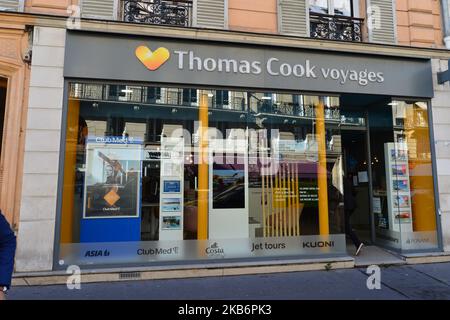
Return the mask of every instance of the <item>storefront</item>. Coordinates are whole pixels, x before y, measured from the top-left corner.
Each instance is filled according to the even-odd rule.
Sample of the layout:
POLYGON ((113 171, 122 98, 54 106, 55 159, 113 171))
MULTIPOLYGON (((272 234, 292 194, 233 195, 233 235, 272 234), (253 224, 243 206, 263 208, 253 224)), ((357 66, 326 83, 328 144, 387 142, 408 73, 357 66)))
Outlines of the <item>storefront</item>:
POLYGON ((364 241, 402 252, 436 251, 441 248, 438 226, 433 153, 430 130, 433 91, 431 60, 353 54, 235 44, 101 34, 68 31, 64 72, 66 91, 61 149, 64 155, 61 162, 58 197, 58 222, 54 266, 59 269, 74 264, 84 266, 177 264, 245 260, 259 260, 348 255, 344 224, 347 198, 355 204, 351 224, 364 241))

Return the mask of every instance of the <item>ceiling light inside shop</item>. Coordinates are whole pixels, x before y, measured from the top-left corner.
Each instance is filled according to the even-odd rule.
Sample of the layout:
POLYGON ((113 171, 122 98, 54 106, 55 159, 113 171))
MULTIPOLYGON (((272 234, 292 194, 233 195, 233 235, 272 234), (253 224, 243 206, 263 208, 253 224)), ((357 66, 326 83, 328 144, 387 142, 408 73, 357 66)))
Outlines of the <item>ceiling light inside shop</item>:
POLYGON ((397 102, 392 102, 387 105, 391 106, 397 106, 400 104, 397 102))
POLYGON ((263 100, 272 100, 272 97, 268 96, 264 96, 260 99, 263 100))
POLYGON ((123 93, 133 93, 133 90, 129 89, 124 89, 120 91, 123 93))

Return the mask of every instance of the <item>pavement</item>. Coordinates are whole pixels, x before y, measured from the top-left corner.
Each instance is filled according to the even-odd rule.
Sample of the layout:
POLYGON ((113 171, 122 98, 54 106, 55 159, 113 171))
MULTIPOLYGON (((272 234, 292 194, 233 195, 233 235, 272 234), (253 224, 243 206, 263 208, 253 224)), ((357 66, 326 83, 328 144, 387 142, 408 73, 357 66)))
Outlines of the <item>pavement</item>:
POLYGON ((369 276, 365 267, 325 271, 314 271, 234 276, 160 280, 145 280, 81 284, 80 290, 70 290, 64 285, 38 286, 26 286, 13 288, 9 295, 9 300, 97 300, 101 299, 112 300, 265 300, 377 300, 421 300, 450 299, 450 263, 441 263, 437 264, 381 266, 381 289, 368 290, 367 284, 369 276))

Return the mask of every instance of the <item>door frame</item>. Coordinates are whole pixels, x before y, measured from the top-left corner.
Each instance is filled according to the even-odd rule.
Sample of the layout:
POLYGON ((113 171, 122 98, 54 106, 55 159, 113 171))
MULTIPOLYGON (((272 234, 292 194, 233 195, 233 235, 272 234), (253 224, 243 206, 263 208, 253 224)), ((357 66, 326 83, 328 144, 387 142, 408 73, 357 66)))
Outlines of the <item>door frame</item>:
MULTIPOLYGON (((365 126, 363 127, 341 126, 340 130, 342 136, 342 131, 354 131, 363 132, 365 137, 366 143, 366 148, 365 148, 368 167, 368 185, 369 215, 370 237, 371 245, 376 245, 376 239, 375 218, 373 210, 373 192, 372 161, 371 152, 370 135, 369 111, 365 110, 364 114, 365 120, 365 126)), ((346 156, 344 153, 344 161, 346 161, 346 156)), ((346 164, 345 169, 346 171, 346 164)))

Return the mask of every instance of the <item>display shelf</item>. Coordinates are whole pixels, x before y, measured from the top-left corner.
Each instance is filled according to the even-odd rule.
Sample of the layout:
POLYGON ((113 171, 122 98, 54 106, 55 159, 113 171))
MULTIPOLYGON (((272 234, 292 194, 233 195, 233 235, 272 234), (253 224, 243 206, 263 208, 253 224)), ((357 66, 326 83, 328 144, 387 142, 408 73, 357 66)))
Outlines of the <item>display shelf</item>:
POLYGON ((184 223, 183 219, 184 201, 184 148, 184 141, 183 137, 173 137, 169 138, 162 136, 161 143, 161 152, 166 156, 161 158, 161 167, 160 176, 161 186, 160 191, 159 240, 183 240, 183 227, 184 223))
POLYGON ((385 155, 387 190, 388 210, 388 226, 389 230, 397 232, 412 232, 413 230, 410 186, 408 156, 408 148, 406 143, 386 143, 384 147, 385 151, 385 155))

